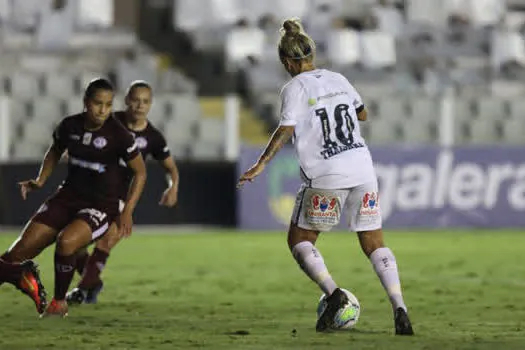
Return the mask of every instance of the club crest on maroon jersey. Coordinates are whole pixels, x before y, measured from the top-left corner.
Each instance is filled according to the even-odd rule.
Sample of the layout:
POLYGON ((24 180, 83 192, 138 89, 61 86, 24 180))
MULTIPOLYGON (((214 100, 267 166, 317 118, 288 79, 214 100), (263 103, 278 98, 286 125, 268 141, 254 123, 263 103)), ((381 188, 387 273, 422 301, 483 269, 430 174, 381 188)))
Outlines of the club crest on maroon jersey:
POLYGON ((94 147, 98 149, 102 149, 107 145, 107 141, 105 137, 100 136, 96 138, 95 138, 93 142, 94 147))
POLYGON ((136 141, 137 145, 140 148, 138 149, 143 149, 147 147, 148 143, 148 141, 143 137, 137 137, 135 141, 136 141))

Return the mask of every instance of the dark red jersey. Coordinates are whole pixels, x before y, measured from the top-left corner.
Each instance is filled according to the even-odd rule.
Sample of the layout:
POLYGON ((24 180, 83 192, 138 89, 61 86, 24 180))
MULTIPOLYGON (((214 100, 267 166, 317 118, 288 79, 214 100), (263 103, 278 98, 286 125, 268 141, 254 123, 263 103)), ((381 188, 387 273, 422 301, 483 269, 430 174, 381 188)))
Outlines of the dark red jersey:
POLYGON ((113 117, 108 118, 102 127, 95 131, 86 130, 84 126, 86 115, 84 113, 65 117, 55 130, 53 137, 55 147, 60 151, 68 150, 68 175, 62 187, 72 191, 82 198, 87 200, 107 203, 112 206, 119 201, 122 178, 120 162, 127 162, 139 155, 139 149, 133 137, 121 123, 113 117))
MULTIPOLYGON (((138 148, 145 160, 150 156, 157 161, 163 161, 171 155, 164 136, 149 120, 146 128, 140 131, 129 130, 126 126, 126 112, 122 111, 118 111, 114 113, 114 115, 134 137, 138 148)), ((127 196, 128 189, 133 177, 133 173, 127 168, 125 163, 121 161, 122 171, 122 179, 123 179, 120 198, 124 200, 127 196)))

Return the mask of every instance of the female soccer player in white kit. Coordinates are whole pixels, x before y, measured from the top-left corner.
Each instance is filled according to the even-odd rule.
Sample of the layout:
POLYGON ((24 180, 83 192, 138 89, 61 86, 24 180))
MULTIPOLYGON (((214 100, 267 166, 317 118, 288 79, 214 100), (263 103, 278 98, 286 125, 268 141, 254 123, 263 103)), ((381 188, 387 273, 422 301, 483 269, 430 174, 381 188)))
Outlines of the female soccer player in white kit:
POLYGON ((304 31, 298 19, 289 19, 284 22, 278 47, 280 59, 285 68, 293 78, 284 86, 281 93, 282 103, 280 124, 259 159, 239 180, 239 186, 261 174, 267 164, 292 135, 301 168, 301 176, 304 182, 298 193, 288 235, 288 245, 299 266, 328 296, 328 305, 316 323, 316 330, 320 332, 329 330, 334 326, 333 319, 338 310, 344 306, 348 300, 347 295, 340 290, 328 271, 320 252, 314 245, 320 232, 329 230, 339 223, 341 212, 345 209, 351 230, 357 232, 362 249, 371 262, 391 301, 394 313, 395 333, 399 335, 414 335, 402 295, 400 281, 395 257, 390 249, 384 246, 378 192, 378 184, 371 156, 366 144, 360 133, 359 121, 367 120, 367 113, 361 98, 353 86, 341 74, 318 68, 314 66, 315 44, 304 31))

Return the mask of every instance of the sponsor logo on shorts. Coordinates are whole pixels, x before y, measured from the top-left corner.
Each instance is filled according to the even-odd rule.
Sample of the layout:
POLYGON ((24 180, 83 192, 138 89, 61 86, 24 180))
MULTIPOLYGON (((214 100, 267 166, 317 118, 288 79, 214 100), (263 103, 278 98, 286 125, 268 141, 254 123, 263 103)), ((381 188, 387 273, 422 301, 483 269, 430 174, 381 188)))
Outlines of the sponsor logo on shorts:
POLYGON ((107 214, 93 208, 86 208, 79 211, 78 214, 86 214, 88 215, 90 220, 94 222, 96 226, 100 226, 106 219, 107 218, 107 214))
POLYGON ((337 197, 328 196, 320 194, 313 194, 310 200, 311 204, 306 212, 307 220, 310 225, 326 225, 331 226, 337 224, 339 220, 338 203, 337 197))
POLYGON ((312 196, 311 201, 312 206, 308 211, 308 216, 313 217, 337 217, 337 213, 335 209, 337 204, 337 198, 333 197, 328 197, 316 194, 312 196))
POLYGON ((312 204, 314 209, 319 210, 322 212, 330 211, 334 208, 337 203, 337 199, 332 197, 333 198, 328 198, 324 196, 314 195, 312 198, 312 204))
POLYGON ((379 213, 379 202, 378 193, 376 192, 366 192, 363 197, 360 212, 361 215, 378 215, 379 213))
POLYGON ((108 142, 105 137, 100 136, 93 140, 93 144, 95 148, 99 149, 103 149, 107 144, 108 142))

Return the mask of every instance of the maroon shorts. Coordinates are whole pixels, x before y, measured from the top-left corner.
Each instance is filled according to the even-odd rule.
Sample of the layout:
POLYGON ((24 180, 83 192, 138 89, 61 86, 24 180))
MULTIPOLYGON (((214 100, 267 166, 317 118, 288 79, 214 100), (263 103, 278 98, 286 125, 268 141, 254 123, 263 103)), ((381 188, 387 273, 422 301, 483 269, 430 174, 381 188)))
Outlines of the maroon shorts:
POLYGON ((109 227, 115 220, 118 214, 118 203, 114 209, 106 204, 102 205, 95 201, 85 200, 80 197, 70 190, 62 188, 44 202, 34 215, 31 220, 35 222, 44 224, 57 230, 61 231, 74 220, 80 220, 84 221, 90 226, 92 233, 92 239, 95 240, 103 236, 107 231, 109 227))

